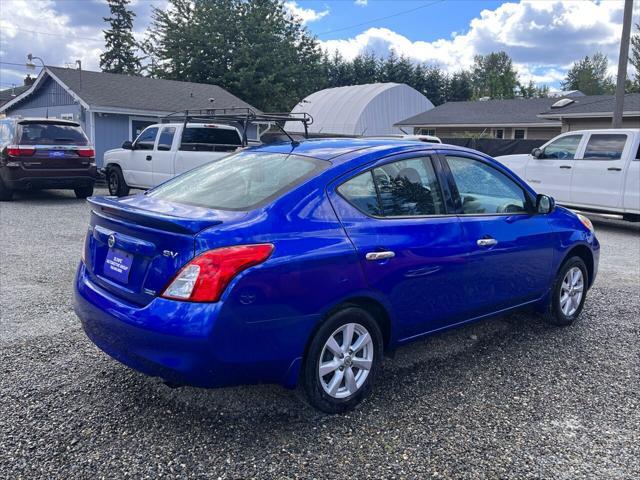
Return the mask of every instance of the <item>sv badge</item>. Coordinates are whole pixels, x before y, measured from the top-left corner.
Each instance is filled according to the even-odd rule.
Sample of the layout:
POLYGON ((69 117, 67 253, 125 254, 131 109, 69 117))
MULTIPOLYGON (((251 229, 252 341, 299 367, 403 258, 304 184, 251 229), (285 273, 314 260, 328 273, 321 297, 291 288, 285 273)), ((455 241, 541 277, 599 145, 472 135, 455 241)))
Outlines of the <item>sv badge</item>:
POLYGON ((178 255, 178 252, 174 252, 169 250, 164 250, 163 253, 164 256, 167 257, 175 259, 178 255))

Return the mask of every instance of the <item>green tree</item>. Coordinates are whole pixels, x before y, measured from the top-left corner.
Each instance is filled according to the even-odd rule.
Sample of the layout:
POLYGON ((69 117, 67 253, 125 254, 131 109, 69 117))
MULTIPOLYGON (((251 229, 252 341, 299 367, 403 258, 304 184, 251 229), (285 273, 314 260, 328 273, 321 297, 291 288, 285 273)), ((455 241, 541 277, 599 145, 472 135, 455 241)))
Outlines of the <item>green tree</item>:
POLYGON ((447 93, 447 101, 467 101, 471 99, 473 95, 473 86, 471 74, 466 71, 461 71, 453 74, 448 78, 447 93))
POLYGON ((430 66, 425 68, 424 79, 424 88, 420 91, 436 106, 446 102, 447 100, 447 86, 448 80, 446 75, 438 66, 430 66))
POLYGON ((100 69, 105 72, 125 74, 139 74, 141 67, 140 60, 136 53, 138 46, 132 34, 134 12, 127 8, 131 0, 107 0, 111 15, 102 19, 110 24, 110 28, 104 31, 105 43, 106 51, 100 55, 100 69))
POLYGON ((154 8, 152 22, 145 47, 151 58, 149 73, 156 77, 206 83, 215 83, 263 110, 288 110, 302 98, 327 85, 327 76, 333 63, 325 60, 316 40, 302 25, 301 19, 293 17, 279 0, 170 0, 167 9, 154 8))
POLYGON ((359 55, 351 62, 352 64, 353 81, 357 84, 362 84, 377 83, 379 76, 379 67, 377 59, 374 54, 367 53, 359 55))
POLYGON ((472 77, 474 88, 474 94, 476 98, 488 97, 495 99, 506 99, 515 97, 518 82, 518 78, 511 59, 504 51, 499 52, 493 52, 486 55, 476 55, 474 58, 474 65, 472 69, 472 77))
POLYGON ((547 85, 539 86, 534 83, 532 79, 526 84, 518 84, 519 94, 522 98, 543 98, 548 97, 549 93, 549 88, 547 85))
POLYGON ((631 51, 629 60, 635 71, 634 78, 630 83, 627 90, 631 93, 632 92, 640 93, 640 23, 636 23, 635 26, 636 33, 633 34, 631 38, 631 51))
POLYGON ((563 90, 579 90, 587 95, 596 95, 613 93, 615 86, 612 78, 607 74, 608 66, 608 59, 603 53, 596 53, 591 56, 586 56, 582 59, 574 63, 569 70, 565 79, 561 84, 563 90))

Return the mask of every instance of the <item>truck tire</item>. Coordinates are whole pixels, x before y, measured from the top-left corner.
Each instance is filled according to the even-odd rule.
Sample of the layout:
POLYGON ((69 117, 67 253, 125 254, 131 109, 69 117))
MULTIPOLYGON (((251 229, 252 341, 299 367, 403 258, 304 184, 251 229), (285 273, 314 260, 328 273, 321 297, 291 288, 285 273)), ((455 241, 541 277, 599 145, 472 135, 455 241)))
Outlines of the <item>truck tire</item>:
POLYGON ((13 190, 10 189, 5 186, 1 179, 0 180, 0 201, 8 201, 12 200, 13 194, 13 190))
POLYGON ((130 188, 126 183, 121 170, 119 166, 110 166, 107 170, 107 182, 110 195, 120 197, 125 196, 129 194, 130 188))

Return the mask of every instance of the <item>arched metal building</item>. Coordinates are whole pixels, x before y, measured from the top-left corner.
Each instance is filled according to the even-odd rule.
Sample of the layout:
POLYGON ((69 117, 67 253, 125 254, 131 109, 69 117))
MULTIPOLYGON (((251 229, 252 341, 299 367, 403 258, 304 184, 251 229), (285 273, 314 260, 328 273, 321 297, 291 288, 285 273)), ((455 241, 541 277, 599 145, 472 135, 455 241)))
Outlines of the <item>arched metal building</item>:
MULTIPOLYGON (((308 112, 313 118, 313 123, 309 128, 309 133, 327 135, 369 136, 402 133, 399 129, 393 126, 395 123, 433 108, 433 104, 422 94, 406 84, 390 83, 376 83, 332 88, 319 91, 308 96, 295 106, 291 113, 308 112)), ((301 132, 303 127, 295 122, 289 122, 285 127, 290 132, 301 132)))

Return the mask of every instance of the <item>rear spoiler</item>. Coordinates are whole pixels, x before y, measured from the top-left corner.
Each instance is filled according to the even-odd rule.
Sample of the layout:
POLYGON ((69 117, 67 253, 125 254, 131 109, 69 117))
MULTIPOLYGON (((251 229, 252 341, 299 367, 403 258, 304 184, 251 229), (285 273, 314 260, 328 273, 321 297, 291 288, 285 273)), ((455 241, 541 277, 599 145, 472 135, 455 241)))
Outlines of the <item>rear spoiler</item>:
MULTIPOLYGON (((182 217, 145 209, 128 204, 114 197, 89 197, 87 200, 95 214, 109 219, 118 220, 120 219, 135 222, 136 224, 149 227, 182 234, 196 234, 209 227, 222 223, 222 221, 212 212, 210 218, 205 216, 196 218, 182 217)), ((185 214, 187 210, 185 207, 185 214)))

